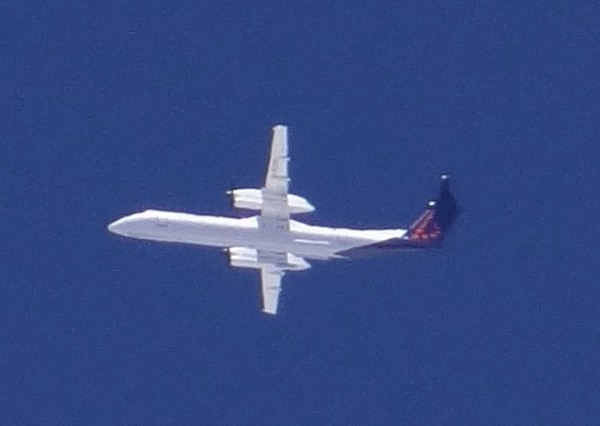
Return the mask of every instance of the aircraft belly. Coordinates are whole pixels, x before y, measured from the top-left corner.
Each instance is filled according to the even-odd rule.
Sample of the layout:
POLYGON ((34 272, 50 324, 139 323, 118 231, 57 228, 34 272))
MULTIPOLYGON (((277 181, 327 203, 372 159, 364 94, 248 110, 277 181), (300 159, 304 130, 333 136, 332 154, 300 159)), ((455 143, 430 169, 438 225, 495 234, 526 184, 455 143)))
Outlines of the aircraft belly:
POLYGON ((248 247, 267 251, 292 253, 302 257, 323 259, 331 257, 340 247, 335 241, 321 239, 315 240, 314 236, 299 235, 292 233, 265 232, 255 228, 251 229, 228 228, 191 230, 170 236, 171 241, 175 241, 199 245, 218 247, 248 247))
POLYGON ((216 224, 209 218, 202 219, 196 217, 192 220, 185 220, 179 221, 171 220, 161 223, 152 222, 137 228, 127 234, 132 237, 156 241, 181 243, 217 247, 246 247, 275 252, 285 252, 312 259, 324 259, 335 257, 336 253, 378 242, 381 238, 374 238, 363 231, 330 228, 305 225, 301 227, 294 227, 288 232, 281 232, 269 230, 262 230, 252 224, 242 222, 242 220, 234 220, 216 224))
POLYGON ((252 229, 232 227, 215 227, 211 228, 205 227, 200 229, 189 229, 178 234, 183 242, 191 244, 219 247, 245 246, 246 243, 255 239, 258 233, 256 228, 252 229))
POLYGON ((356 247, 371 244, 373 240, 361 235, 351 236, 346 235, 331 228, 311 227, 310 232, 291 232, 291 246, 289 252, 308 258, 315 258, 319 259, 335 257, 336 253, 356 247))
POLYGON ((181 222, 169 221, 161 225, 153 223, 143 227, 139 227, 128 233, 129 236, 137 238, 155 241, 181 243, 207 246, 222 247, 227 247, 243 245, 242 242, 246 242, 252 240, 256 236, 258 229, 246 226, 238 226, 234 223, 226 225, 217 225, 198 222, 181 222))

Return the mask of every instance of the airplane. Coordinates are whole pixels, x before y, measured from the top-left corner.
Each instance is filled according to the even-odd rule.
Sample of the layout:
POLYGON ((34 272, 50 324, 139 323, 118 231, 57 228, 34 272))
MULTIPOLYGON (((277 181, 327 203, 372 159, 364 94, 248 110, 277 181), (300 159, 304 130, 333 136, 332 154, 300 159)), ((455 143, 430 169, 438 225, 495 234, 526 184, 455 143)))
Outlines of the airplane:
POLYGON ((288 271, 298 271, 310 268, 309 260, 320 261, 341 258, 349 258, 354 254, 395 250, 409 250, 438 247, 445 238, 461 210, 450 188, 450 177, 446 174, 441 175, 439 192, 436 200, 429 201, 425 211, 406 229, 367 229, 363 230, 314 226, 291 219, 292 215, 314 212, 315 208, 306 198, 289 193, 290 178, 288 171, 288 126, 278 125, 274 127, 266 178, 262 188, 243 188, 227 191, 235 208, 258 211, 257 215, 241 218, 199 215, 179 212, 148 210, 126 216, 109 224, 108 229, 111 233, 134 238, 162 242, 181 243, 222 248, 226 253, 231 267, 260 270, 262 291, 262 312, 272 315, 277 314, 282 278, 288 271))

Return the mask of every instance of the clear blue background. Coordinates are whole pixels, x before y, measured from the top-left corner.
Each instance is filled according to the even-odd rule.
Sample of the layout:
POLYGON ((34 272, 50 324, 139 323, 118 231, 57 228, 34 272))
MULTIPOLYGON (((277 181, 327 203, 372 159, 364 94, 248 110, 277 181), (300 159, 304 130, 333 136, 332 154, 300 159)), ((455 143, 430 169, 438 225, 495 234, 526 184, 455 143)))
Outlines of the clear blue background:
POLYGON ((120 1, 39 3, 4 1, 0 4, 0 175, 2 227, 0 306, 0 425, 166 425, 219 424, 318 425, 592 425, 600 419, 598 207, 600 83, 600 9, 595 2, 274 2, 120 1), (105 225, 123 215, 148 208, 231 215, 224 191, 233 184, 254 187, 263 182, 271 126, 278 123, 290 125, 292 191, 307 197, 318 209, 306 222, 359 227, 406 227, 436 192, 438 173, 449 171, 465 209, 444 250, 315 265, 310 271, 286 275, 280 315, 273 319, 261 315, 257 273, 229 268, 218 250, 128 240, 108 234, 105 225))

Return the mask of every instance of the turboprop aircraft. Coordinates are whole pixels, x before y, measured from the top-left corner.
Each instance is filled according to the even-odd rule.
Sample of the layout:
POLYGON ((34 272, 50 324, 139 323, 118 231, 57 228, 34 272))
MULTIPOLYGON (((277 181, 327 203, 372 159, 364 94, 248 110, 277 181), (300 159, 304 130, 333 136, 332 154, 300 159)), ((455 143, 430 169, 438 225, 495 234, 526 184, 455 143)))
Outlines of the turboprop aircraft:
POLYGON ((263 188, 236 189, 228 191, 236 208, 258 211, 258 215, 244 218, 198 215, 178 212, 150 210, 126 216, 110 224, 107 229, 113 233, 133 238, 163 242, 182 243, 223 248, 227 252, 230 267, 251 268, 260 271, 261 276, 263 312, 273 315, 277 313, 282 278, 286 272, 304 270, 312 267, 307 260, 326 260, 338 258, 349 258, 352 254, 376 251, 403 250, 437 247, 444 239, 461 210, 450 189, 448 174, 442 174, 438 198, 429 202, 424 213, 406 229, 373 229, 363 230, 314 226, 291 219, 291 215, 314 212, 315 208, 305 198, 289 193, 288 152, 287 126, 278 125, 273 128, 273 136, 266 178, 263 188))

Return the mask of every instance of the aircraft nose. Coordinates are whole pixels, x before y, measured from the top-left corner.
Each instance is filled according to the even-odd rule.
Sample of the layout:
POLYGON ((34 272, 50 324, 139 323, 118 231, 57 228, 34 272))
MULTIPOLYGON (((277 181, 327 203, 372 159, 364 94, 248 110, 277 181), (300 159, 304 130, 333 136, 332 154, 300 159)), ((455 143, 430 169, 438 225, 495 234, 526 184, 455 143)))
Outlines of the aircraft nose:
POLYGON ((121 218, 109 224, 107 228, 109 232, 116 234, 122 234, 123 232, 123 226, 126 220, 126 218, 121 218))

